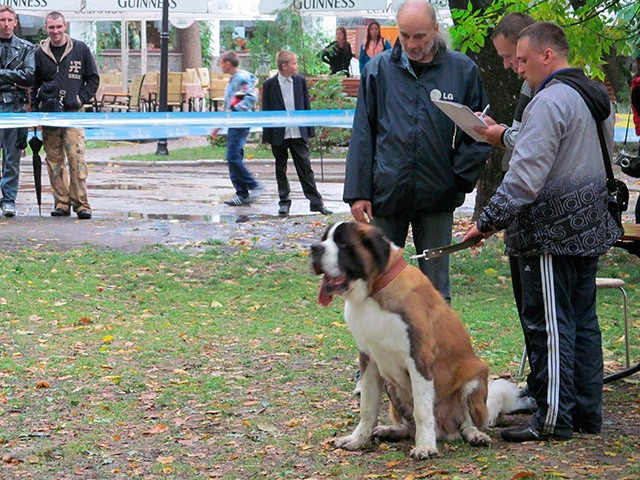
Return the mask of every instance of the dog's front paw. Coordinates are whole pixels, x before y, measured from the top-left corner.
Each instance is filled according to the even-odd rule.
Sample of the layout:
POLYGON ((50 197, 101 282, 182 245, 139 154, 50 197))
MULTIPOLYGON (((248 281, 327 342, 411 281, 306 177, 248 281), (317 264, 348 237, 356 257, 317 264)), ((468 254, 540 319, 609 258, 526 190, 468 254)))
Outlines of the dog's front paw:
POLYGON ((333 440, 334 447, 352 451, 358 449, 366 443, 366 440, 359 437, 353 434, 341 437, 340 437, 333 440))
POLYGON ((467 436, 467 440, 470 445, 476 447, 491 447, 492 442, 491 438, 485 433, 478 430, 478 431, 472 433, 467 436))
POLYGON ((439 451, 438 453, 437 447, 421 446, 417 446, 411 450, 410 455, 413 458, 417 460, 424 460, 435 457, 439 456, 439 451))

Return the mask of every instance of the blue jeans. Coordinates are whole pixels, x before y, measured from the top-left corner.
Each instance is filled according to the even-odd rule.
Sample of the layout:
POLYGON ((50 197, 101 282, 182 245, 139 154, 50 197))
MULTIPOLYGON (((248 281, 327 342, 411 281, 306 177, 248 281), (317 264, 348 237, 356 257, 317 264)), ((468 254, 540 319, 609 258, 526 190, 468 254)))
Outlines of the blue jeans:
POLYGON ((228 166, 231 181, 235 189, 236 193, 239 197, 246 198, 249 196, 249 191, 257 188, 258 184, 246 167, 243 162, 244 148, 250 129, 248 128, 230 128, 228 131, 226 153, 226 159, 228 166))
MULTIPOLYGON (((372 223, 383 231, 386 237, 398 246, 404 248, 406 241, 409 226, 411 225, 416 252, 420 254, 426 249, 449 245, 452 237, 453 211, 442 213, 423 213, 417 214, 409 213, 392 217, 374 217, 372 223)), ((423 259, 419 259, 419 268, 430 280, 435 288, 440 292, 446 301, 450 304, 449 256, 444 256, 427 261, 423 259)))
MULTIPOLYGON (((19 132, 24 129, 8 128, 10 129, 0 129, 0 146, 3 152, 2 159, 2 166, 0 186, 2 196, 0 204, 4 204, 15 205, 17 195, 18 191, 21 154, 21 150, 16 148, 16 144, 19 132)), ((0 104, 0 112, 15 112, 14 104, 0 104)))

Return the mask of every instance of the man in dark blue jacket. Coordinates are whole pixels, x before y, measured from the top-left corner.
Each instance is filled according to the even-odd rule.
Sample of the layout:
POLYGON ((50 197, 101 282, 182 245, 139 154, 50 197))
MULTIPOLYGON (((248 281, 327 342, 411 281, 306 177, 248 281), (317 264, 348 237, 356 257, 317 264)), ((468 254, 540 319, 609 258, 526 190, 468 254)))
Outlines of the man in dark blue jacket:
MULTIPOLYGON (((288 127, 286 128, 264 128, 263 143, 270 144, 275 160, 276 175, 279 197, 279 215, 288 215, 291 203, 290 194, 290 186, 287 176, 287 170, 288 152, 290 151, 305 197, 310 201, 310 211, 326 214, 331 213, 324 206, 322 196, 318 191, 310 161, 309 144, 309 138, 315 136, 314 127, 288 127)), ((309 95, 305 78, 297 74, 298 70, 297 56, 292 52, 284 50, 278 53, 276 58, 279 74, 265 81, 263 86, 262 111, 283 110, 311 110, 309 95)))
MULTIPOLYGON (((450 100, 467 106, 474 111, 482 111, 487 104, 487 98, 481 83, 479 69, 468 57, 448 48, 439 36, 434 8, 424 0, 407 0, 398 11, 399 40, 392 50, 383 52, 373 58, 363 71, 347 161, 343 200, 351 205, 352 214, 357 221, 371 222, 382 229, 390 240, 403 248, 410 225, 417 252, 451 243, 453 211, 464 202, 465 194, 473 190, 491 148, 488 144, 476 142, 457 128, 453 122, 437 108, 432 99, 450 100)), ((448 256, 428 261, 420 260, 420 267, 445 299, 450 300, 448 256)))
MULTIPOLYGON (((67 25, 63 15, 58 12, 51 12, 46 16, 45 26, 48 38, 42 41, 36 52, 36 71, 32 94, 32 107, 34 111, 53 112, 78 112, 94 96, 99 84, 99 76, 95 60, 86 44, 70 37, 66 33, 67 25)), ((54 209, 50 214, 55 217, 67 217, 72 207, 80 219, 89 219, 93 216, 86 194, 86 181, 88 170, 84 157, 85 145, 85 129, 73 128, 43 127, 43 138, 49 176, 54 198, 54 209), (68 163, 68 170, 65 164, 65 155, 68 163)))
MULTIPOLYGON (((9 6, 0 6, 0 113, 26 112, 27 94, 26 88, 31 85, 35 69, 33 44, 17 37, 13 32, 18 23, 15 10, 9 6)), ((16 199, 18 190, 21 152, 26 146, 27 128, 7 128, 0 130, 0 143, 3 153, 2 169, 0 177, 1 197, 0 204, 4 217, 13 217, 16 213, 16 199)))

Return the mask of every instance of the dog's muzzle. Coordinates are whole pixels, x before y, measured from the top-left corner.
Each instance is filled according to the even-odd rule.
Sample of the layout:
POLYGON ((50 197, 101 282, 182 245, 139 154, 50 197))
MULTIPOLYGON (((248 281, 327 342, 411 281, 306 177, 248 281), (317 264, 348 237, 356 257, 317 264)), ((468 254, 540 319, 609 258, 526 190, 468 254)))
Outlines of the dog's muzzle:
POLYGON ((323 257, 325 253, 325 247, 320 243, 316 243, 311 246, 311 258, 313 270, 316 275, 324 275, 323 277, 318 296, 318 302, 324 306, 328 306, 331 302, 333 298, 333 295, 343 293, 348 287, 347 277, 345 275, 335 276, 330 276, 325 272, 323 264, 323 257))

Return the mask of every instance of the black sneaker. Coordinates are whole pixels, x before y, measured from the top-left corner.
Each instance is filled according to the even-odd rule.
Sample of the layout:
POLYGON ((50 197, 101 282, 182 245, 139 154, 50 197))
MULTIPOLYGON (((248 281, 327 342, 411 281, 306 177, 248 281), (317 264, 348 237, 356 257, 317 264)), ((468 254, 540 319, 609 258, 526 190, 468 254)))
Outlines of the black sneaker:
POLYGON ((91 219, 92 217, 92 212, 89 210, 88 210, 84 209, 86 210, 81 210, 77 212, 77 215, 78 219, 86 220, 87 219, 91 219))
POLYGON ((518 442, 537 441, 548 440, 567 441, 572 439, 572 435, 547 434, 543 434, 534 427, 530 425, 508 428, 502 431, 501 432, 501 437, 508 442, 518 442))
POLYGON ((70 216, 70 212, 71 211, 60 208, 56 208, 51 212, 51 216, 54 217, 65 217, 70 216))

